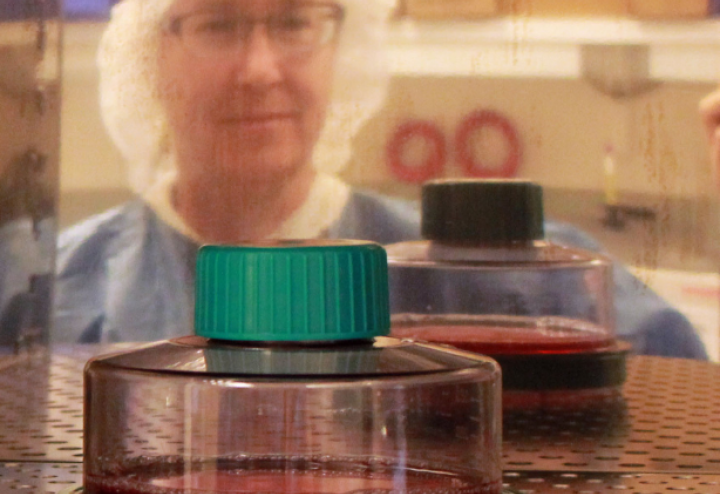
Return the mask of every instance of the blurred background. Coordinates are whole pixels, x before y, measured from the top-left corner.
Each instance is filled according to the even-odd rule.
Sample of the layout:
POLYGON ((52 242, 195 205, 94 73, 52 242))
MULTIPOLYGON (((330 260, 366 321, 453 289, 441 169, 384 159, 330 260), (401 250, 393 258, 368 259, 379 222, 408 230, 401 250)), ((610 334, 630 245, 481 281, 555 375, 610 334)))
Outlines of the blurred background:
MULTIPOLYGON (((629 265, 640 277, 683 311, 699 329, 714 360, 720 352, 720 230, 717 177, 711 166, 697 108, 700 99, 715 88, 720 80, 720 18, 715 19, 716 5, 708 0, 405 0, 399 7, 390 37, 390 61, 393 78, 386 106, 357 136, 353 161, 343 174, 350 183, 405 197, 417 197, 422 179, 465 176, 513 176, 535 180, 545 187, 547 216, 570 222, 594 235, 610 253, 629 265), (434 153, 442 141, 446 153, 434 153)), ((59 223, 61 228, 131 198, 122 158, 107 137, 99 115, 95 52, 110 9, 110 0, 65 0, 66 18, 63 46, 59 223)))

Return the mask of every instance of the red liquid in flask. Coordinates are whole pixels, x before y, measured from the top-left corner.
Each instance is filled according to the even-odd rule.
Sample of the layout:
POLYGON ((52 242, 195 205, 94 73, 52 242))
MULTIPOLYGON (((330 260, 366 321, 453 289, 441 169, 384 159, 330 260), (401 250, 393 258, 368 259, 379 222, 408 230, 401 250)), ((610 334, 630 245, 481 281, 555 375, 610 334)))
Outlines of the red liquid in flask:
POLYGON ((390 494, 498 494, 502 491, 499 483, 489 483, 444 472, 425 469, 395 468, 354 462, 307 463, 298 467, 297 460, 292 461, 292 468, 287 462, 279 460, 248 459, 241 461, 227 461, 221 466, 203 468, 195 466, 187 472, 180 461, 171 462, 172 468, 163 462, 126 472, 121 475, 85 477, 85 494, 294 494, 390 494))
MULTIPOLYGON (((423 316, 395 317, 392 332, 394 336, 450 345, 459 349, 498 358, 505 356, 516 358, 549 358, 584 354, 589 356, 612 350, 616 344, 614 339, 598 325, 566 318, 554 317, 535 319, 529 317, 507 316, 459 316, 423 316)), ((623 404, 619 386, 613 385, 583 389, 517 389, 505 387, 502 397, 504 410, 556 409, 569 410, 591 407, 615 408, 623 404)), ((562 373, 574 371, 565 367, 569 364, 554 361, 557 372, 562 373)))
POLYGON ((598 326, 589 323, 563 318, 555 317, 536 320, 532 318, 509 316, 477 316, 437 317, 429 316, 420 318, 414 316, 411 321, 401 317, 394 320, 392 332, 393 336, 449 345, 472 352, 490 355, 568 353, 593 351, 613 344, 613 339, 598 326))

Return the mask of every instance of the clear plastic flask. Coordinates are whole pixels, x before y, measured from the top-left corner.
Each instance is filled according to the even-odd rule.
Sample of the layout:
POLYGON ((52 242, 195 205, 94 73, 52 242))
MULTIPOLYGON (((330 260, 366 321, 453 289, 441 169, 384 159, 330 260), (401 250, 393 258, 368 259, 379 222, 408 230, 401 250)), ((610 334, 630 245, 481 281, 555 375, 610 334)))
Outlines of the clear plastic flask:
POLYGON ((504 400, 506 405, 522 396, 518 403, 526 405, 535 391, 541 394, 530 400, 540 403, 557 389, 564 400, 571 398, 565 391, 574 390, 575 397, 615 388, 624 381, 626 347, 615 340, 612 265, 610 260, 594 252, 555 244, 545 239, 542 188, 533 182, 517 180, 462 180, 430 181, 422 187, 422 241, 400 243, 387 246, 389 269, 393 336, 452 345, 462 349, 491 356, 499 362, 503 371, 504 400))
POLYGON ((85 399, 84 494, 298 493, 501 493, 501 424, 499 367, 493 360, 466 352, 387 337, 389 326, 386 251, 373 243, 306 241, 202 248, 198 258, 195 335, 147 345, 136 350, 92 359, 85 369, 85 399))

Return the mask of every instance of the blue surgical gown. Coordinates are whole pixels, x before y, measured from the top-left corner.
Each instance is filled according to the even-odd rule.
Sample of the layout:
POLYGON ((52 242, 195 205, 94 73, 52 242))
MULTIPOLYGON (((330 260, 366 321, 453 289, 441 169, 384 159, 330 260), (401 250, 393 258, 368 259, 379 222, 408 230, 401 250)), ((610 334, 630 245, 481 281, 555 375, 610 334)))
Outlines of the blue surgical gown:
MULTIPOLYGON (((148 205, 138 199, 84 221, 61 234, 58 253, 53 340, 57 342, 110 342, 159 340, 192 333, 194 285, 194 265, 198 245, 163 222, 148 205)), ((619 336, 632 342, 635 352, 641 354, 707 359, 707 355, 699 338, 687 319, 618 264, 614 263, 617 332, 619 336)), ((389 198, 365 191, 354 190, 338 221, 326 233, 326 237, 370 240, 383 244, 420 239, 419 212, 414 203, 389 198)), ((600 245, 578 229, 568 225, 546 221, 546 233, 549 241, 597 251, 600 245)))

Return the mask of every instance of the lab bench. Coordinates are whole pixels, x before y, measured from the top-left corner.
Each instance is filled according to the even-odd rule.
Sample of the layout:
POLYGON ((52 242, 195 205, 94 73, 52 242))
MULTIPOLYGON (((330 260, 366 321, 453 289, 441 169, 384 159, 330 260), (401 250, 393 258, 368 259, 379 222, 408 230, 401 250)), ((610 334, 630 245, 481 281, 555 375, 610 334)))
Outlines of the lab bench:
MULTIPOLYGON (((506 488, 525 494, 558 493, 597 493, 620 492, 649 494, 687 492, 708 494, 720 493, 720 366, 708 362, 633 355, 628 361, 628 378, 620 398, 605 407, 592 404, 564 408, 508 411, 503 416, 503 446, 504 480, 506 488)), ((129 348, 125 345, 80 345, 54 348, 48 352, 0 357, 0 416, 3 426, 0 432, 0 493, 58 494, 72 491, 82 483, 83 392, 82 373, 85 362, 93 355, 129 348)))

